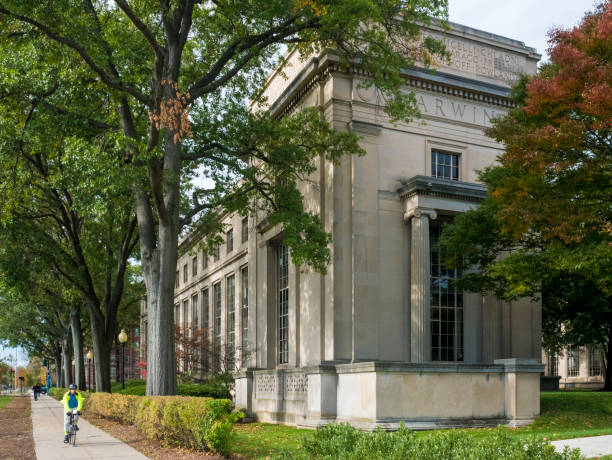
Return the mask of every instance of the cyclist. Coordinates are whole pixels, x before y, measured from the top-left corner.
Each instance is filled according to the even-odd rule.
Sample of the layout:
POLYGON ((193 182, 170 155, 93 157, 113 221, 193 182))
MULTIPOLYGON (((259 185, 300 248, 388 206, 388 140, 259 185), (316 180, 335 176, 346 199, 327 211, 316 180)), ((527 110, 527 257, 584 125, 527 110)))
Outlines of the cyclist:
POLYGON ((73 422, 75 425, 75 429, 78 430, 76 423, 83 407, 84 398, 78 390, 76 384, 70 384, 68 393, 66 392, 62 400, 64 407, 64 428, 65 430, 64 443, 69 443, 69 437, 68 433, 70 422, 70 415, 75 408, 78 412, 78 414, 74 416, 73 422))

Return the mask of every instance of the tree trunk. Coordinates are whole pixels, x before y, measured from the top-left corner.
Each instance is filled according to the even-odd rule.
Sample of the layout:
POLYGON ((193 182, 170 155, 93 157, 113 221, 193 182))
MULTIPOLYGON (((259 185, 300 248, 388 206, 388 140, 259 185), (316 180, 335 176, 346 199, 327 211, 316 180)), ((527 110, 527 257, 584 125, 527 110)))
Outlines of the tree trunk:
POLYGON ((115 343, 114 346, 115 356, 116 382, 120 382, 121 380, 120 356, 119 345, 115 343))
POLYGON ((62 339, 62 359, 63 383, 62 387, 66 387, 72 383, 72 361, 71 338, 71 334, 69 328, 64 331, 62 339))
POLYGON ((55 352, 54 355, 54 359, 56 364, 55 375, 55 382, 54 382, 56 386, 61 388, 63 387, 62 383, 63 379, 62 370, 62 357, 61 348, 57 347, 55 352))
POLYGON ((103 392, 111 392, 110 365, 110 356, 112 344, 112 334, 106 334, 103 320, 93 313, 90 308, 91 332, 93 341, 94 355, 95 379, 96 391, 103 392))
POLYGON ((83 338, 80 315, 80 308, 73 306, 70 312, 70 319, 72 334, 72 343, 74 352, 75 368, 75 379, 79 389, 83 389, 86 387, 85 378, 84 358, 83 353, 83 338))
POLYGON ((612 391, 612 344, 609 339, 608 342, 603 348, 605 352, 605 361, 603 364, 605 365, 605 369, 604 384, 603 391, 612 391))
MULTIPOLYGON (((158 235, 155 243, 153 220, 143 215, 141 197, 137 195, 137 213, 140 228, 142 268, 147 292, 148 311, 147 382, 147 395, 175 395, 177 391, 174 335, 174 294, 175 276, 178 252, 179 208, 179 179, 170 181, 164 188, 165 192, 164 205, 166 212, 164 219, 159 219, 158 235), (144 229, 145 224, 150 227, 144 229)), ((173 133, 166 134, 164 165, 164 174, 180 177, 180 143, 174 143, 173 133)))

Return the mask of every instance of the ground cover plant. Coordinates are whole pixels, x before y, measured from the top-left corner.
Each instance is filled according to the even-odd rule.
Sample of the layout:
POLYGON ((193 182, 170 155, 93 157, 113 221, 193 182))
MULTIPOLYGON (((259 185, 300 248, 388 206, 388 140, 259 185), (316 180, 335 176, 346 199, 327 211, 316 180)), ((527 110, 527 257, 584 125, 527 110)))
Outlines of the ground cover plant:
POLYGON ((6 406, 12 401, 13 397, 14 396, 4 395, 0 395, 0 410, 6 406))
MULTIPOLYGON (((500 433, 512 440, 524 442, 529 439, 534 439, 547 441, 561 439, 612 434, 612 394, 602 392, 580 391, 541 392, 541 415, 534 424, 521 428, 488 428, 453 431, 464 431, 477 441, 490 438, 500 433)), ((232 446, 232 453, 254 459, 277 458, 295 458, 304 453, 304 444, 309 436, 313 436, 313 431, 296 427, 258 423, 236 425, 236 434, 232 446)), ((437 431, 415 432, 416 437, 436 436, 437 431)))

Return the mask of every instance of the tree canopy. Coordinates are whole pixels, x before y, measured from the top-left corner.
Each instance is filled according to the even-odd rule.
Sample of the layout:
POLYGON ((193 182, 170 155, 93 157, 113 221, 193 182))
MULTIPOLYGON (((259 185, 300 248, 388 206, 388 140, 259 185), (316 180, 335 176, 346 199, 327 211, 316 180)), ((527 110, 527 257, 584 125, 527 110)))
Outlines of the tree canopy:
MULTIPOLYGON (((25 93, 36 87, 33 98, 61 117, 57 123, 104 131, 113 148, 121 148, 123 172, 119 182, 130 186, 138 222, 140 255, 148 302, 148 394, 171 394, 176 392, 172 327, 174 283, 179 233, 197 220, 204 226, 210 243, 218 242, 223 229, 219 217, 224 211, 246 213, 255 209, 282 225, 294 262, 324 272, 329 258, 329 236, 322 228, 317 214, 306 209, 297 183, 313 171, 315 160, 336 162, 340 156, 363 153, 354 134, 334 131, 323 114, 311 109, 279 118, 264 109, 256 113, 249 110, 248 101, 265 108, 262 90, 267 75, 275 65, 283 66, 282 50, 296 46, 305 58, 331 49, 343 65, 357 62, 370 77, 367 84, 375 85, 386 95, 388 114, 395 120, 409 120, 419 112, 413 93, 402 91, 402 70, 419 60, 427 65, 446 56, 442 41, 421 35, 422 26, 447 17, 447 0, 261 0, 257 1, 141 0, 64 0, 37 2, 0 0, 1 47, 22 65, 4 67, 4 73, 19 81, 25 93), (190 179, 197 175, 208 180, 195 185, 190 179)), ((106 162, 115 154, 113 149, 88 150, 92 162, 106 162)), ((103 173, 98 177, 113 185, 118 179, 103 173)), ((91 188, 91 178, 83 182, 91 188)))

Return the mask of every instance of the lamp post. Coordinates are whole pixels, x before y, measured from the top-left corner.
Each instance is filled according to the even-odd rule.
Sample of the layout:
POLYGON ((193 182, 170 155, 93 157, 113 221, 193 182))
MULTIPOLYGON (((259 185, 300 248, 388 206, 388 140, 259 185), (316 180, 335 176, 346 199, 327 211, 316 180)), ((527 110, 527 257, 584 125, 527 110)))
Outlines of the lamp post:
POLYGON ((91 385, 91 360, 93 356, 92 352, 90 351, 89 350, 86 356, 88 360, 88 371, 87 390, 90 391, 91 385))
POLYGON ((126 389, 125 388, 125 343, 128 339, 128 337, 124 329, 123 328, 118 336, 118 339, 122 346, 122 365, 121 376, 122 390, 126 389))
POLYGON ((72 381, 74 382, 76 380, 75 375, 75 361, 73 358, 72 363, 72 381))

